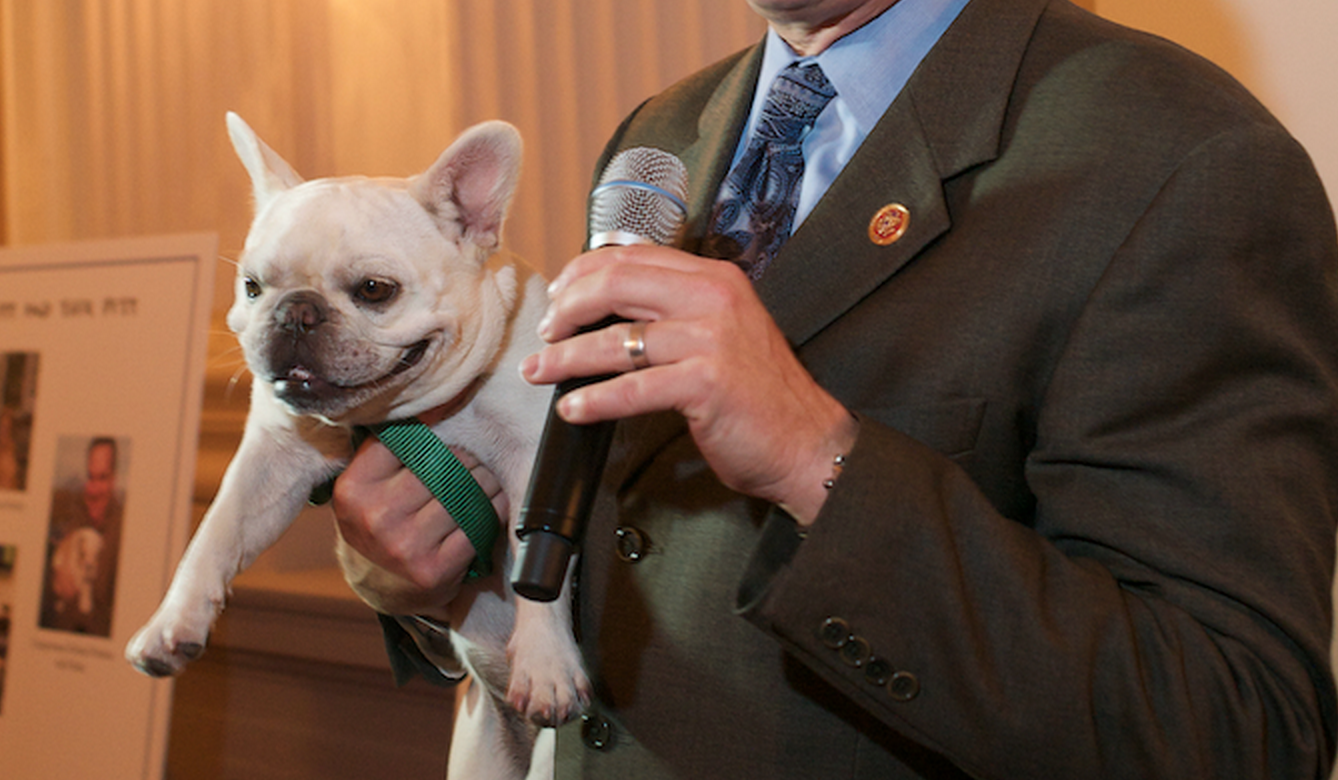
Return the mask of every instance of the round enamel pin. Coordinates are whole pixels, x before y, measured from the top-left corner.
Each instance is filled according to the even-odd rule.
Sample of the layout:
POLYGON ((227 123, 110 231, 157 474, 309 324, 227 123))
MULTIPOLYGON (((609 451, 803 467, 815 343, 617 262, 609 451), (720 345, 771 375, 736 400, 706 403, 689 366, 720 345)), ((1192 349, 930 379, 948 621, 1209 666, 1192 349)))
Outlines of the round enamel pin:
POLYGON ((905 233, 909 225, 910 215, 909 210, 903 205, 899 203, 893 203, 883 207, 876 212, 870 222, 868 231, 870 240, 875 244, 881 246, 887 246, 899 240, 905 233))

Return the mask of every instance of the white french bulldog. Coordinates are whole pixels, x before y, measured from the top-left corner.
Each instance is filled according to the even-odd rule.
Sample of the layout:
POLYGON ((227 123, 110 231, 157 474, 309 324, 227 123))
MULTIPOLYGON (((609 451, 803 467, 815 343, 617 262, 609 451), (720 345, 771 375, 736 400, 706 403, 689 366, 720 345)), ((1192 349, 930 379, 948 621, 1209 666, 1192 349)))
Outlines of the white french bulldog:
MULTIPOLYGON (((444 441, 467 450, 496 475, 513 504, 492 575, 464 586, 457 597, 433 614, 448 624, 455 656, 474 681, 458 712, 447 777, 498 778, 551 775, 551 735, 531 752, 538 729, 574 717, 590 689, 571 632, 568 597, 547 605, 515 598, 505 578, 517 544, 513 531, 542 430, 550 393, 519 378, 517 363, 542 346, 535 331, 547 301, 541 276, 494 256, 519 173, 521 145, 517 130, 503 122, 485 122, 464 132, 426 172, 407 179, 331 178, 305 182, 234 113, 226 120, 233 144, 252 180, 256 213, 239 263, 235 299, 226 321, 238 337, 253 377, 251 404, 241 444, 156 613, 127 646, 127 659, 153 677, 174 674, 201 654, 213 622, 224 606, 231 579, 286 530, 314 489, 342 469, 351 455, 350 427, 408 418, 445 407, 452 409, 432 430, 444 441)), ((421 611, 399 595, 414 591, 407 582, 377 567, 341 542, 339 552, 347 580, 372 607, 391 615, 421 611)))

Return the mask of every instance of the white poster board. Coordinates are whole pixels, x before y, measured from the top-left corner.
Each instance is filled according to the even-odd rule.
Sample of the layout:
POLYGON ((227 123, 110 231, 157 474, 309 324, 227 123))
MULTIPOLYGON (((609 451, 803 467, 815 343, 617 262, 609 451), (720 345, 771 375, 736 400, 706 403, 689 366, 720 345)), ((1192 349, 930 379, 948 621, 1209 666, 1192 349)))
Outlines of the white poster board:
POLYGON ((171 703, 171 682, 152 680, 134 671, 122 656, 125 644, 158 604, 190 531, 192 494, 217 236, 201 234, 0 250, 0 777, 125 780, 162 777, 171 703))

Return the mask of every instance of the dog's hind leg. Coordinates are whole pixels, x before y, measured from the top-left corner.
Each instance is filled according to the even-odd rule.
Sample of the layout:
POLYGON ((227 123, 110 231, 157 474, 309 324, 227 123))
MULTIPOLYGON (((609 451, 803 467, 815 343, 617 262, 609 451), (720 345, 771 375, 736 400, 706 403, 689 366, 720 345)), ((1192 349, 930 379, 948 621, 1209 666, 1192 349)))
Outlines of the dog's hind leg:
POLYGON ((556 731, 552 728, 542 728, 535 738, 531 756, 531 763, 525 780, 550 780, 555 777, 556 743, 556 731))
POLYGON ((494 697, 483 684, 471 678, 458 691, 446 780, 473 780, 477 778, 495 778, 499 780, 552 780, 554 768, 553 759, 554 742, 551 729, 540 731, 494 697))

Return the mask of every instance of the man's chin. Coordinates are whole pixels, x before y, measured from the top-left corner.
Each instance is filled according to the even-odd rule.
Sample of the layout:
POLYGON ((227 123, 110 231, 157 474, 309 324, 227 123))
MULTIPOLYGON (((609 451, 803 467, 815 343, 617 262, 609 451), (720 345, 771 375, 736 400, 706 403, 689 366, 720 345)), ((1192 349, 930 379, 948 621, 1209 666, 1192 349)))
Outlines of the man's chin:
POLYGON ((105 515, 110 503, 110 496, 93 499, 85 496, 85 508, 90 518, 96 521, 101 521, 105 515))

